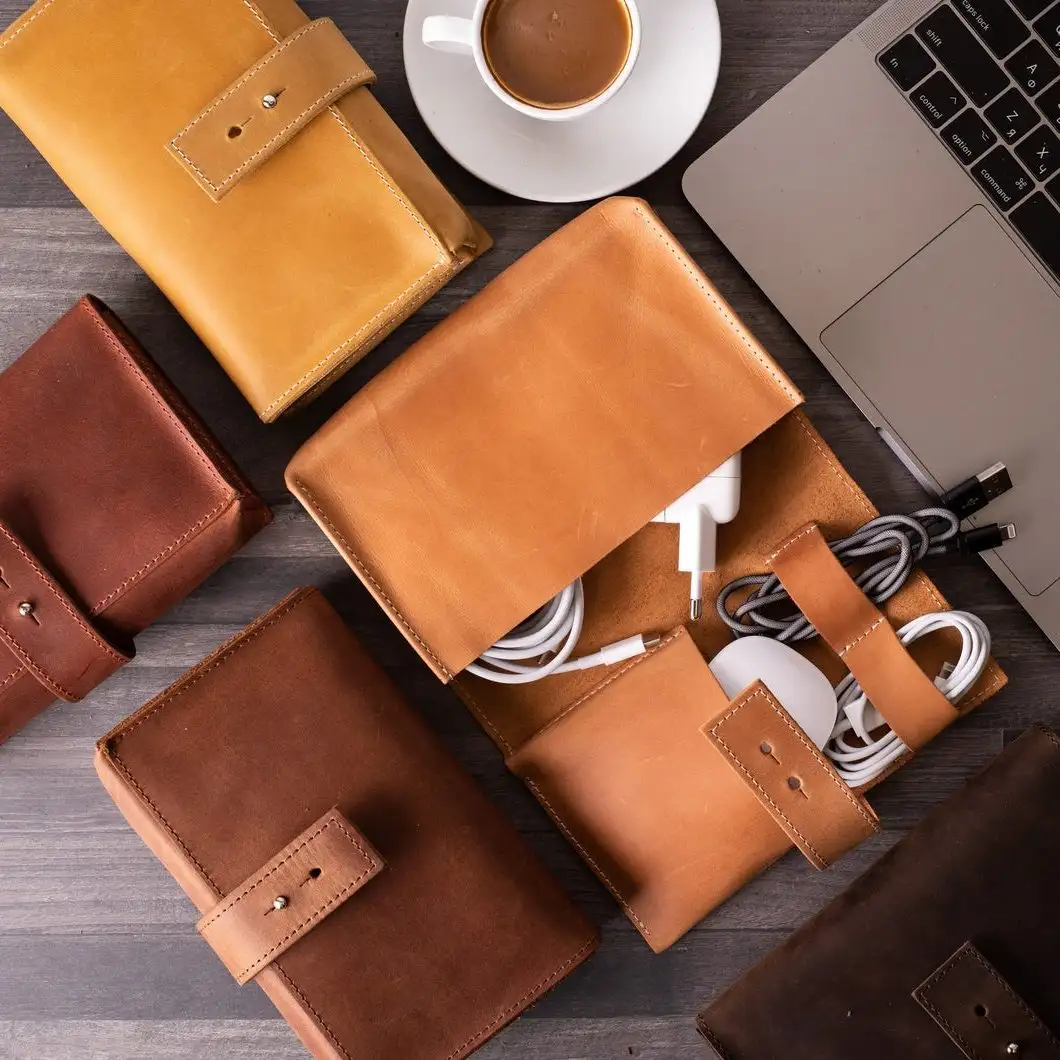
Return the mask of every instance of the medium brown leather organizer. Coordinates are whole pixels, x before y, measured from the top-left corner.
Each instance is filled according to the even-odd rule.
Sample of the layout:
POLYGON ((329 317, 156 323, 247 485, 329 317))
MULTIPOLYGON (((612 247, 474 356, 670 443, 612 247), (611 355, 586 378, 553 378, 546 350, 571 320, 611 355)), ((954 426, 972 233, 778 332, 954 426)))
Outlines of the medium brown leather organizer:
MULTIPOLYGON (((932 684, 954 644, 944 635, 917 641, 914 661, 893 635, 894 626, 948 605, 927 577, 918 571, 881 614, 863 597, 823 543, 878 514, 800 411, 801 396, 646 204, 621 197, 598 204, 537 247, 421 340, 358 394, 298 452, 286 471, 289 486, 433 671, 453 686, 653 948, 661 951, 793 844, 821 868, 879 827, 875 817, 760 684, 730 704, 705 663, 731 636, 711 608, 687 630, 688 582, 677 570, 677 527, 649 524, 651 518, 739 450, 744 450, 742 500, 737 520, 720 528, 718 571, 704 582, 706 600, 733 577, 773 568, 824 635, 806 650, 834 681, 852 669, 895 730, 916 750, 959 716, 932 684), (508 688, 460 674, 479 654, 578 576, 584 576, 587 615, 578 655, 643 631, 662 634, 658 648, 626 664, 508 688)), ((993 661, 959 710, 968 711, 1003 687, 1005 677, 993 661)))
POLYGON ((86 295, 0 376, 0 741, 56 699, 79 700, 133 655, 132 637, 192 591, 272 518, 268 509, 216 441, 124 326, 99 300, 86 295))
POLYGON ((1056 973, 1060 934, 1055 902, 1060 883, 1060 739, 1049 729, 1034 727, 1012 744, 992 765, 933 814, 831 904, 721 995, 699 1018, 700 1031, 725 1060, 1060 1060, 1060 978, 1056 973))
POLYGON ((316 589, 298 590, 104 737, 98 744, 96 770, 124 816, 172 874, 202 915, 196 928, 240 984, 256 980, 314 1055, 327 1060, 457 1060, 471 1052, 580 964, 597 946, 597 933, 482 792, 413 713, 316 589))

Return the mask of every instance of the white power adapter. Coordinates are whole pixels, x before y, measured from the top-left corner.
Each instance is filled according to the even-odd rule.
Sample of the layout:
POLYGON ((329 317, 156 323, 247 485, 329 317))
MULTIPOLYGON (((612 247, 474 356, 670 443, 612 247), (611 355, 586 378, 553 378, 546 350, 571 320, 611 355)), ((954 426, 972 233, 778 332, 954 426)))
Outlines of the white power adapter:
POLYGON ((690 615, 694 622, 702 615, 702 574, 716 570, 717 525, 731 522, 738 514, 740 501, 741 454, 737 453, 721 466, 655 517, 651 522, 679 524, 678 570, 691 574, 690 615))

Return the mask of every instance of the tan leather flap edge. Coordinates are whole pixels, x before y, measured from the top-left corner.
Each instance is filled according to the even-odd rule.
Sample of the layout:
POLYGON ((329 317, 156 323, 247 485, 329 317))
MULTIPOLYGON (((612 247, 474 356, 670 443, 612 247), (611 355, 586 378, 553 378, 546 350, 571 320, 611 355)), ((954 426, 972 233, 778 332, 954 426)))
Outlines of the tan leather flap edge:
POLYGON ((819 528, 813 523, 799 530, 771 556, 773 571, 798 606, 857 679, 865 693, 909 749, 919 749, 960 716, 901 643, 887 619, 859 589, 829 547, 819 528))
POLYGON ((984 957, 971 941, 964 944, 913 992, 913 996, 968 1060, 980 1060, 985 1057, 1025 1057, 1029 1060, 1060 1060, 1060 1043, 1026 1002, 984 957))
POLYGON ((855 795, 764 684, 758 681, 733 701, 722 715, 703 727, 704 734, 742 778, 784 832, 816 868, 824 868, 880 829, 877 816, 865 800, 855 795))
POLYGON ((218 201, 241 179, 261 165, 331 104, 351 90, 374 82, 375 76, 331 20, 324 18, 311 22, 288 37, 222 93, 174 137, 168 147, 212 199, 218 201))
POLYGON ((413 346, 355 396, 298 451, 286 470, 286 483, 434 672, 447 682, 499 638, 645 526, 652 517, 800 404, 802 397, 650 208, 635 198, 611 198, 591 208, 528 253, 413 346))
POLYGON ((381 857, 336 808, 331 810, 206 913, 196 926, 199 933, 208 942, 240 985, 249 981, 379 873, 384 866, 381 857))
POLYGON ((0 522, 0 639, 18 663, 32 674, 52 695, 67 701, 79 700, 132 658, 132 646, 125 653, 108 642, 13 531, 0 522))

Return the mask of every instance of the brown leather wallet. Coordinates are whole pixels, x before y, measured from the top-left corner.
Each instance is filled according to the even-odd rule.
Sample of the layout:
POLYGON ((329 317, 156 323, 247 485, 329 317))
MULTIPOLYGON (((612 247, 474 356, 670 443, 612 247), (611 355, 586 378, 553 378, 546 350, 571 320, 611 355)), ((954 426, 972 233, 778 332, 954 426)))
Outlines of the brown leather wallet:
POLYGON ((332 1060, 456 1060, 467 1055, 581 963, 597 945, 597 935, 520 838, 403 701, 316 589, 297 591, 99 741, 96 763, 98 774, 125 817, 181 885, 202 915, 197 928, 240 984, 255 978, 315 1056, 332 1060))
POLYGON ((1060 737, 1044 727, 1034 727, 1012 744, 993 764, 933 814, 832 903, 725 992, 699 1018, 699 1028, 723 1060, 989 1060, 1060 1060, 1060 921, 1055 914, 1060 861, 1060 737))
POLYGON ((270 512, 201 422, 118 319, 101 301, 86 295, 0 376, 0 741, 57 698, 78 700, 131 657, 132 637, 193 590, 271 519, 270 512))
POLYGON ((0 104, 97 219, 142 266, 192 326, 265 422, 324 389, 490 245, 489 238, 440 183, 372 95, 373 73, 329 18, 310 21, 293 0, 39 0, 0 36, 0 104))
MULTIPOLYGON (((821 545, 878 515, 798 407, 800 394, 650 209, 637 199, 611 199, 590 209, 517 262, 364 388, 294 456, 286 482, 429 666, 454 687, 654 949, 663 949, 793 845, 822 868, 879 826, 860 792, 851 792, 763 687, 728 702, 705 662, 732 637, 711 606, 687 631, 688 578, 677 571, 677 528, 648 521, 734 453, 743 450, 742 500, 737 520, 719 528, 719 569, 703 581, 708 601, 729 579, 773 568, 820 622, 825 641, 804 648, 835 682, 851 669, 873 690, 877 707, 917 749, 959 716, 931 684, 954 644, 944 636, 917 641, 913 657, 895 640, 891 626, 948 605, 922 571, 878 612, 821 545), (498 686, 459 671, 577 576, 583 576, 587 612, 578 655, 645 631, 663 635, 658 647, 623 666, 566 674, 523 686, 498 686)), ((993 662, 960 709, 969 710, 1003 686, 1005 677, 993 662)))

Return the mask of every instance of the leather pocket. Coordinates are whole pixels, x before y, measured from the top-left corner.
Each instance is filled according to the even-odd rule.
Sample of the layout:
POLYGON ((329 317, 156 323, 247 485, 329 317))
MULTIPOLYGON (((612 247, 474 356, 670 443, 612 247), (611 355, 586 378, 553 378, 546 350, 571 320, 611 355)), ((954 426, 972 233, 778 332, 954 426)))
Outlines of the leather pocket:
POLYGON ((611 892, 652 948, 660 952, 797 842, 819 868, 865 838, 875 828, 875 817, 820 758, 807 752, 808 741, 793 723, 777 727, 775 717, 783 713, 760 684, 730 704, 687 632, 678 629, 653 651, 615 672, 507 759, 611 892), (770 763, 752 761, 768 740, 770 763), (788 787, 788 780, 797 773, 802 790, 788 787))

